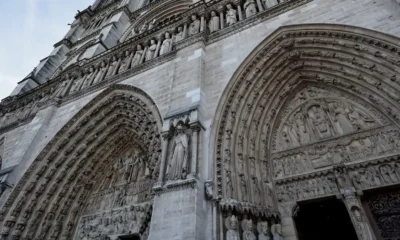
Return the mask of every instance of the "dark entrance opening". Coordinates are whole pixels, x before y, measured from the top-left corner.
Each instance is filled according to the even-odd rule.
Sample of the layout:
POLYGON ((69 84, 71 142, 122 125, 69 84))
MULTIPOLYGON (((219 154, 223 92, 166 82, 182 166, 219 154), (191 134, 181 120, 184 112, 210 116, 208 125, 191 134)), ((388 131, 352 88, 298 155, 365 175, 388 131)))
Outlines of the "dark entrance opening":
POLYGON ((130 235, 119 236, 118 238, 120 240, 140 240, 140 236, 137 234, 132 234, 130 235))
POLYGON ((345 206, 340 200, 334 199, 323 200, 323 201, 303 203, 299 204, 299 210, 297 216, 294 218, 299 240, 336 240, 340 239, 353 240, 358 240, 358 239, 349 215, 345 206))

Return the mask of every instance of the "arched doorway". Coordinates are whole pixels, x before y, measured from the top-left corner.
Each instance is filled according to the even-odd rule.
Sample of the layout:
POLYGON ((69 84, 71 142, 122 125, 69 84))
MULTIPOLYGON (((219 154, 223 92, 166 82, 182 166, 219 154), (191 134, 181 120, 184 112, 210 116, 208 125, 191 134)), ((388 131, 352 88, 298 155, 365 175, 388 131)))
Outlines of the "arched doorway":
POLYGON ((361 202, 360 196, 364 190, 398 184, 400 180, 400 165, 397 161, 400 150, 399 114, 400 84, 399 39, 379 32, 349 26, 322 24, 310 24, 281 27, 260 44, 250 55, 235 73, 224 92, 216 114, 215 123, 215 147, 214 151, 216 194, 219 198, 219 234, 229 239, 228 234, 260 234, 260 237, 296 237, 292 211, 298 202, 329 197, 338 197, 345 205, 359 239, 373 239, 374 234, 361 202), (232 227, 239 222, 241 227, 232 227))
POLYGON ((148 95, 139 89, 125 85, 113 85, 98 95, 64 126, 40 154, 15 188, 3 209, 1 237, 5 239, 102 239, 130 235, 146 239, 149 229, 152 207, 150 196, 151 186, 158 176, 160 147, 159 130, 162 124, 160 115, 155 104, 148 95))

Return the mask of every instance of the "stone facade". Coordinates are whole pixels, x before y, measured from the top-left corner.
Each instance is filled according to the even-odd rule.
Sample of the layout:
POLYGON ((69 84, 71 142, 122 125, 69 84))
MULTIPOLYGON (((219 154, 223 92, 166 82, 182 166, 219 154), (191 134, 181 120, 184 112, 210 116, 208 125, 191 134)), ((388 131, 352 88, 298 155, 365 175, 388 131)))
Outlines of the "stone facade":
MULTIPOLYGON (((0 103, 0 239, 94 239, 152 239, 291 240, 298 239, 294 219, 299 203, 333 197, 342 200, 359 240, 395 239, 397 232, 382 237, 361 197, 364 193, 398 185, 400 181, 400 6, 397 0, 378 1, 366 0, 278 0, 214 1, 163 0, 150 1, 122 0, 96 0, 92 6, 78 13, 70 30, 33 72, 21 81, 12 94, 0 103)), ((394 218, 386 221, 390 224, 399 223, 394 218)))

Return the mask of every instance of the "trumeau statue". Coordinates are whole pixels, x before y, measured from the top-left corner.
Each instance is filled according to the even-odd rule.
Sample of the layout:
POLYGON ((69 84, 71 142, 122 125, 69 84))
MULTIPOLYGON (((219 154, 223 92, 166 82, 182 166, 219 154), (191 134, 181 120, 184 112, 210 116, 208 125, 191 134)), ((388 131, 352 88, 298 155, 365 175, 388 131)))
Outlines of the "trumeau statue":
POLYGON ((247 18, 252 16, 256 14, 257 12, 256 8, 256 4, 254 0, 246 0, 246 3, 245 1, 244 7, 246 15, 247 18))
POLYGON ((153 39, 150 40, 150 45, 147 50, 146 53, 146 61, 148 61, 154 58, 157 48, 157 45, 155 40, 153 39))
POLYGON ((178 42, 184 39, 184 34, 183 27, 181 26, 178 27, 178 32, 175 37, 175 42, 178 42))
POLYGON ((132 67, 136 66, 140 64, 143 58, 143 56, 144 50, 143 50, 141 45, 139 45, 141 44, 137 45, 135 54, 132 60, 131 67, 132 67))
POLYGON ((258 240, 269 240, 271 239, 269 235, 269 226, 267 221, 262 221, 264 222, 259 222, 257 228, 259 233, 258 238, 258 240))
POLYGON ((215 11, 212 11, 211 14, 211 18, 209 22, 209 29, 211 33, 219 30, 219 28, 220 20, 215 11))
POLYGON ((226 234, 226 240, 239 240, 241 239, 239 234, 238 225, 238 220, 236 216, 235 215, 231 215, 233 216, 229 217, 225 220, 226 224, 226 226, 228 230, 226 234))
POLYGON ((188 137, 184 132, 182 125, 178 125, 176 129, 176 135, 174 139, 172 156, 168 169, 168 179, 171 180, 175 180, 182 179, 184 176, 185 171, 187 172, 186 166, 187 168, 188 154, 188 137))
POLYGON ((243 220, 242 224, 244 232, 243 233, 243 240, 257 240, 256 236, 253 231, 253 223, 251 219, 247 220, 246 218, 245 220, 243 220))
POLYGON ((234 10, 231 4, 229 4, 227 5, 226 20, 228 26, 229 26, 236 23, 237 21, 237 13, 235 9, 234 10))
POLYGON ((192 15, 191 18, 192 22, 189 27, 189 36, 195 35, 195 34, 199 33, 200 29, 200 21, 197 17, 196 15, 192 15))
POLYGON ((169 52, 170 51, 171 51, 172 44, 172 40, 170 35, 171 34, 167 32, 166 34, 165 32, 165 39, 162 44, 161 47, 160 51, 160 55, 162 55, 169 52))

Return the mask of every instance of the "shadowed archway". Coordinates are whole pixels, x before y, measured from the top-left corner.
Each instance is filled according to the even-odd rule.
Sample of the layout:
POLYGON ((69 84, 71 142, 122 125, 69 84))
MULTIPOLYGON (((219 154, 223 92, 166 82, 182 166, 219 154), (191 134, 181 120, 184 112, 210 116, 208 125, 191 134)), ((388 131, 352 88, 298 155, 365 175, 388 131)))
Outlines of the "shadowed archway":
MULTIPOLYGON (((156 105, 146 93, 139 89, 126 85, 113 85, 98 95, 72 118, 57 134, 48 144, 33 163, 15 188, 2 210, 2 226, 1 235, 2 239, 71 239, 79 218, 83 213, 87 202, 94 192, 99 190, 99 185, 118 160, 119 155, 128 149, 136 149, 141 152, 141 157, 146 165, 146 181, 154 181, 158 175, 160 147, 159 130, 162 125, 161 118, 156 105)), ((135 212, 143 212, 141 222, 135 227, 140 234, 144 233, 147 226, 141 226, 150 221, 151 213, 151 203, 142 206, 136 207, 135 212)))

